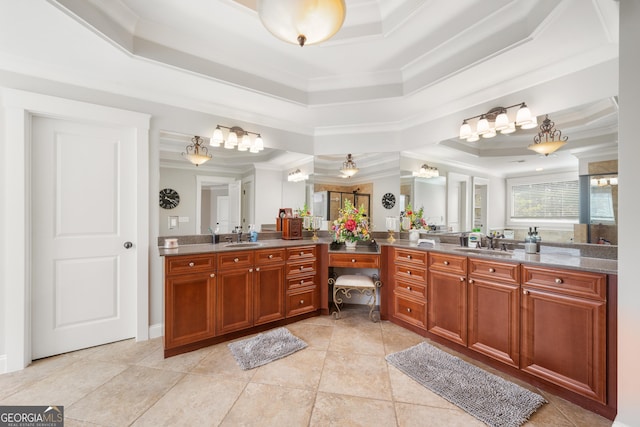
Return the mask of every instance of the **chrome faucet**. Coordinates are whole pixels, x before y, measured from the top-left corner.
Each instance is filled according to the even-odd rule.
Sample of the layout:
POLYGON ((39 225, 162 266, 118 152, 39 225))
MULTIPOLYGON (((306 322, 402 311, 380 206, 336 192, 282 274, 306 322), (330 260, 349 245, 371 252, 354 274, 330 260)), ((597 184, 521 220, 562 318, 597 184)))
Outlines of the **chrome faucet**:
POLYGON ((240 243, 242 238, 242 234, 243 234, 241 226, 237 226, 235 227, 235 231, 237 234, 237 242, 240 243))

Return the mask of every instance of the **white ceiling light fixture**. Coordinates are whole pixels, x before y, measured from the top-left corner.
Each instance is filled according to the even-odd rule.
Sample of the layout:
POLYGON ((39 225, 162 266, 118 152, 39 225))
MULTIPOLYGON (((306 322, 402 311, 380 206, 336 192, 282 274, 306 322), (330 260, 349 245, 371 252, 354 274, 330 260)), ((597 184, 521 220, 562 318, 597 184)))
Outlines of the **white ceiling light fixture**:
POLYGON ((217 125, 210 139, 210 146, 214 147, 218 147, 222 144, 225 149, 233 149, 237 147, 238 151, 248 151, 252 153, 257 153, 264 150, 264 143, 259 133, 247 131, 238 126, 228 127, 221 125, 217 125), (226 137, 221 129, 227 129, 228 133, 226 137), (250 134, 255 135, 255 139, 252 140, 250 134))
POLYGON ((554 128, 556 124, 550 120, 547 114, 540 128, 540 132, 534 136, 534 143, 529 145, 528 149, 532 150, 542 155, 547 156, 566 144, 568 137, 566 136, 563 137, 561 131, 554 128))
POLYGON ((484 138, 491 138, 496 136, 497 132, 504 134, 509 134, 516 131, 516 126, 526 129, 537 127, 537 120, 535 116, 532 116, 530 111, 524 102, 506 107, 496 107, 485 113, 464 119, 459 132, 459 138, 472 142, 479 140, 480 135, 484 138), (514 120, 509 119, 508 110, 516 107, 519 107, 514 120), (473 131, 470 121, 477 119, 475 131, 473 131))
POLYGON ((350 177, 354 176, 359 170, 356 164, 353 160, 352 154, 348 154, 346 160, 343 164, 340 170, 343 176, 350 177))
POLYGON ((302 46, 319 43, 330 38, 338 32, 343 25, 346 14, 346 6, 344 0, 257 0, 257 11, 261 21, 268 31, 281 40, 302 46))
POLYGON ((308 175, 303 173, 300 169, 296 169, 295 171, 289 173, 288 176, 288 181, 291 182, 298 182, 307 180, 309 177, 308 175))
POLYGON ((192 144, 188 145, 182 155, 194 165, 198 166, 206 162, 212 158, 212 155, 208 153, 208 149, 203 145, 204 141, 200 136, 194 136, 191 140, 192 144))
POLYGON ((439 177, 439 172, 437 168, 435 167, 428 166, 427 164, 423 164, 418 171, 414 171, 412 174, 414 177, 429 178, 439 177))

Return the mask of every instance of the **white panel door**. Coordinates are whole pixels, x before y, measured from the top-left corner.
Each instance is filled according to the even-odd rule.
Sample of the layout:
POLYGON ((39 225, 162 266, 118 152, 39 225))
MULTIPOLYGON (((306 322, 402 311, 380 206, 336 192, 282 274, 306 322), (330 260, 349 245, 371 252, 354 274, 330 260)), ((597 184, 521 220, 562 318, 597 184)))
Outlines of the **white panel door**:
POLYGON ((242 226, 241 217, 241 181, 234 181, 228 185, 229 207, 229 227, 232 231, 236 226, 242 226))
POLYGON ((216 199, 217 210, 216 215, 217 215, 216 220, 219 227, 219 233, 224 234, 230 232, 229 227, 229 196, 218 196, 216 199))
POLYGON ((133 239, 136 235, 136 142, 134 130, 39 117, 34 117, 32 124, 33 135, 32 154, 32 354, 34 359, 133 337, 136 332, 136 243, 133 239))

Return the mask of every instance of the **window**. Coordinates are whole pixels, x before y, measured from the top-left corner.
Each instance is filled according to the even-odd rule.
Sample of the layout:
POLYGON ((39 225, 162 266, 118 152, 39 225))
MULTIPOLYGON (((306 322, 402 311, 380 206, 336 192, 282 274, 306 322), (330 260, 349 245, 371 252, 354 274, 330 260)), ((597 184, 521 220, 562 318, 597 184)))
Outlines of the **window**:
POLYGON ((580 206, 579 183, 577 174, 567 173, 532 177, 507 179, 507 187, 510 211, 509 217, 511 224, 536 221, 536 224, 556 225, 560 227, 578 222, 580 206))

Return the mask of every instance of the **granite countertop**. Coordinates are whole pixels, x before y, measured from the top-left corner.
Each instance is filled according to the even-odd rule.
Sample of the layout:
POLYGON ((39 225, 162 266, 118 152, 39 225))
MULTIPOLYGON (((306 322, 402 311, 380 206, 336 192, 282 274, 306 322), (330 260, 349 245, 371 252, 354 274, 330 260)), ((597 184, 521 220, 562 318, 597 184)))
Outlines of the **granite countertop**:
MULTIPOLYGON (((462 247, 454 244, 437 242, 435 246, 430 244, 417 246, 406 240, 396 240, 393 244, 385 241, 378 241, 378 247, 374 252, 368 245, 364 247, 358 247, 354 253, 379 253, 379 246, 390 246, 420 250, 441 252, 455 255, 491 259, 502 262, 517 263, 555 267, 611 274, 617 274, 618 265, 617 260, 580 256, 580 250, 541 245, 541 253, 535 254, 526 254, 523 249, 517 249, 507 252, 482 248, 478 249, 462 247)), ((216 244, 207 243, 182 245, 174 249, 166 249, 159 246, 159 256, 168 256, 225 252, 240 250, 278 248, 331 243, 331 239, 321 238, 316 241, 310 239, 294 240, 272 239, 259 241, 253 245, 247 245, 248 242, 244 242, 240 245, 236 245, 225 242, 216 244)), ((334 249, 330 252, 347 252, 340 249, 334 249)))

